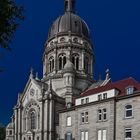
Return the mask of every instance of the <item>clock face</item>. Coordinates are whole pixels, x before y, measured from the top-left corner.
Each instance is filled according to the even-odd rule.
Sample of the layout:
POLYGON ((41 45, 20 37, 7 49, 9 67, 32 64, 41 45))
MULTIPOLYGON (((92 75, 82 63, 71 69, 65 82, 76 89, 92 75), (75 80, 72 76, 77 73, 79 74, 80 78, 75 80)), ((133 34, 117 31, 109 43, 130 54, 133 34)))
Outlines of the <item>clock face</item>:
POLYGON ((30 95, 33 96, 34 96, 35 92, 35 90, 34 89, 30 89, 30 95))

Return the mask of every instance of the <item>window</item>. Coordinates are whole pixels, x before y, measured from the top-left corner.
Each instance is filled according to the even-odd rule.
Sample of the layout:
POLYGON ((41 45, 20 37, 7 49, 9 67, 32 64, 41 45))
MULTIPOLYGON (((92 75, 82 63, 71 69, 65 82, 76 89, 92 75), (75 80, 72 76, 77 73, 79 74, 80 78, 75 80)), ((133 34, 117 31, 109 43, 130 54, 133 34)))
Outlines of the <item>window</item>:
POLYGON ((84 99, 81 99, 81 103, 83 106, 84 102, 84 99))
POLYGON ((81 131, 80 138, 80 140, 88 140, 89 135, 88 137, 88 131, 81 131))
POLYGON ((34 129, 36 129, 36 116, 34 111, 32 111, 30 115, 30 123, 32 131, 34 129))
POLYGON ((52 56, 49 60, 49 65, 50 71, 51 73, 54 69, 54 58, 52 56))
POLYGON ((84 113, 81 113, 81 122, 84 123, 85 121, 85 117, 84 113))
POLYGON ((98 101, 102 100, 102 94, 99 94, 98 97, 98 101))
POLYGON ((86 73, 89 73, 89 61, 88 57, 85 57, 84 62, 84 68, 86 73))
POLYGON ((59 70, 62 70, 64 67, 66 63, 66 58, 65 54, 61 54, 59 57, 59 70))
POLYGON ((98 130, 98 140, 107 140, 107 130, 98 130))
POLYGON ((98 121, 106 121, 107 119, 107 109, 103 108, 105 109, 99 109, 98 112, 98 121))
POLYGON ((72 63, 73 63, 76 70, 79 70, 79 55, 77 54, 73 54, 72 59, 72 63))
POLYGON ((86 103, 89 103, 89 98, 86 98, 86 103))
POLYGON ((9 135, 12 135, 12 130, 10 130, 9 133, 9 135))
POLYGON ((107 110, 105 109, 103 109, 103 120, 106 120, 107 118, 107 110))
POLYGON ((107 99, 107 93, 104 93, 103 95, 103 99, 107 99))
POLYGON ((102 119, 102 110, 100 108, 98 111, 98 120, 101 121, 102 119))
POLYGON ((133 114, 132 113, 132 105, 126 105, 125 108, 125 118, 131 118, 133 114))
POLYGON ((88 112, 85 112, 85 121, 87 124, 88 120, 88 112))
POLYGON ((104 99, 107 99, 107 93, 103 93, 103 94, 96 95, 98 96, 98 101, 100 101, 104 99))
POLYGON ((132 139, 132 129, 130 128, 126 128, 125 131, 125 140, 129 140, 132 139))
POLYGON ((84 123, 88 123, 88 112, 82 112, 81 115, 81 122, 84 123))
POLYGON ((89 98, 84 98, 86 99, 81 99, 81 103, 82 105, 85 104, 89 103, 89 98))
POLYGON ((71 117, 69 117, 71 116, 67 117, 67 126, 71 126, 71 117))
POLYGON ((126 90, 126 94, 129 95, 133 93, 134 91, 134 87, 128 87, 126 90))
POLYGON ((72 140, 72 133, 67 133, 66 136, 66 140, 72 140))

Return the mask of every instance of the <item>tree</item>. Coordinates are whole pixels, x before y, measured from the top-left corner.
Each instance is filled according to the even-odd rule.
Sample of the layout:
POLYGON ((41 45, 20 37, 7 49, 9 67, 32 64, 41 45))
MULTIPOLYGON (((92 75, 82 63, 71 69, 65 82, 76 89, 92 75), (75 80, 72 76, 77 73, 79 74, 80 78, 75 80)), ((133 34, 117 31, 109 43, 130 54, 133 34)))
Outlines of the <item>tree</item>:
POLYGON ((6 130, 5 132, 5 127, 4 126, 0 124, 0 140, 5 140, 6 130))
POLYGON ((16 30, 20 23, 20 21, 24 19, 23 14, 23 7, 17 5, 14 1, 15 0, 0 0, 0 48, 5 48, 11 50, 10 44, 14 36, 14 34, 16 30))

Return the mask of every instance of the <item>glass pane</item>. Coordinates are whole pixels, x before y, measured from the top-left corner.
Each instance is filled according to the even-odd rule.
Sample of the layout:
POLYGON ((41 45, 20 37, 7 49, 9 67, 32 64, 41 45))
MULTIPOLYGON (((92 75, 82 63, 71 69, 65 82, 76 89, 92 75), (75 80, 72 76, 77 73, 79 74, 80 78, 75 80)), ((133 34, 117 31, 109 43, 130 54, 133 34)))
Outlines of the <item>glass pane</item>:
POLYGON ((71 133, 67 133, 67 137, 66 140, 72 140, 72 134, 71 133))
POLYGON ((131 117, 132 115, 132 110, 127 110, 126 113, 126 117, 131 117))
POLYGON ((106 120, 107 116, 106 118, 106 113, 102 116, 104 116, 104 120, 106 120))
POLYGON ((67 126, 71 126, 71 117, 67 117, 67 126))
POLYGON ((103 140, 106 140, 107 130, 103 130, 103 140))
POLYGON ((84 132, 81 132, 81 140, 84 140, 84 132))
POLYGON ((132 105, 128 105, 127 104, 126 109, 131 109, 132 107, 132 105))
POLYGON ((126 132, 126 138, 132 138, 131 131, 130 132, 126 132))
POLYGON ((85 132, 85 140, 88 140, 88 132, 85 132))
POLYGON ((101 130, 98 130, 98 140, 102 140, 101 137, 101 130))

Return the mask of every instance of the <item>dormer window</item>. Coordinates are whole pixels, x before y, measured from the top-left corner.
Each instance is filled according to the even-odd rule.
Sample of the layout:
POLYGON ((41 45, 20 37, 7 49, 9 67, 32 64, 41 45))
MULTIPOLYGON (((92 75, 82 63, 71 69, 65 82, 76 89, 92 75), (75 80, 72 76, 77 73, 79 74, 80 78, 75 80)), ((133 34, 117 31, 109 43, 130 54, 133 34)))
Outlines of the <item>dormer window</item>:
POLYGON ((98 101, 102 100, 102 94, 99 94, 98 97, 98 101))
POLYGON ((81 103, 83 106, 84 102, 84 99, 81 99, 81 103))
POLYGON ((89 98, 87 98, 85 99, 86 103, 89 103, 89 98))
POLYGON ((128 87, 126 89, 126 94, 129 95, 133 93, 134 91, 134 87, 132 86, 128 87))
POLYGON ((107 93, 104 93, 103 95, 103 99, 107 99, 107 93))

